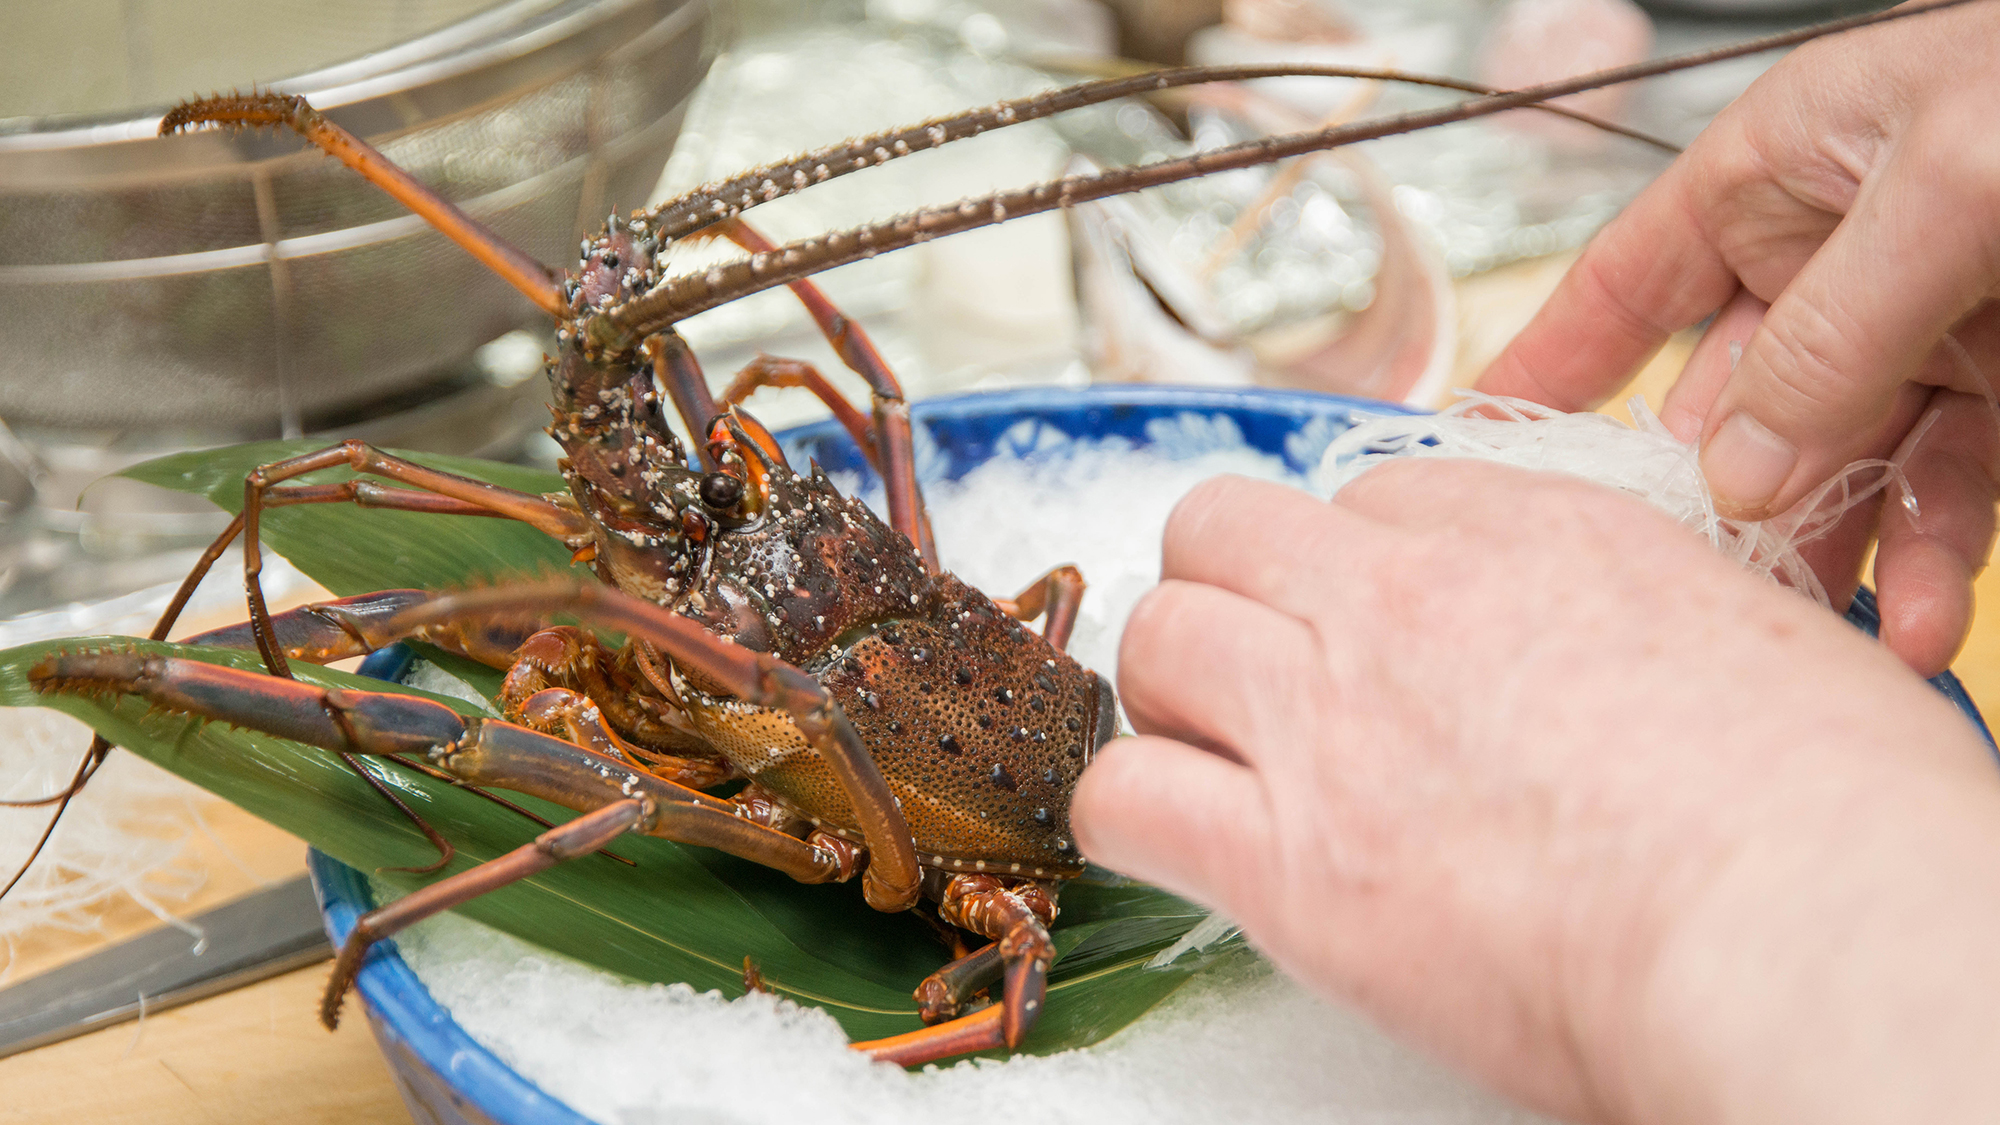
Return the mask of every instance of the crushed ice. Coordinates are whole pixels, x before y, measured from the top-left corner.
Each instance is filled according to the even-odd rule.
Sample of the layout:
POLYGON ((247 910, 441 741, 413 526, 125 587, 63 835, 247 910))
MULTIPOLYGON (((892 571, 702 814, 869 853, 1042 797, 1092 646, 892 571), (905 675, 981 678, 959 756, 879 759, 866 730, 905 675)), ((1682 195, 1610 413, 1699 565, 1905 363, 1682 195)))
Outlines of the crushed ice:
MULTIPOLYGON (((1365 1122, 1524 1123, 1541 1120, 1496 1100, 1253 961, 1203 973, 1125 1031, 1087 1050, 930 1066, 913 1074, 857 1056, 830 1015, 757 993, 735 1001, 680 985, 634 984, 449 914, 396 939, 406 960, 465 1029, 542 1089, 606 1125, 695 1122, 925 1123, 1001 1112, 1057 1123, 1365 1122)), ((1143 449, 1121 440, 1075 440, 1051 427, 1027 424, 998 443, 1012 453, 926 491, 945 565, 988 592, 1013 593, 1054 565, 1081 566, 1090 585, 1070 650, 1086 665, 1114 677, 1117 639, 1136 599, 1158 581, 1160 535, 1172 506, 1200 481, 1224 472, 1301 484, 1285 459, 1254 451, 1224 415, 1185 415, 1155 424, 1143 449)), ((1222 937, 1229 923, 1219 918, 1197 925, 1188 948, 1222 937)), ((1311 464, 1327 433, 1288 453, 1293 464, 1311 464)))

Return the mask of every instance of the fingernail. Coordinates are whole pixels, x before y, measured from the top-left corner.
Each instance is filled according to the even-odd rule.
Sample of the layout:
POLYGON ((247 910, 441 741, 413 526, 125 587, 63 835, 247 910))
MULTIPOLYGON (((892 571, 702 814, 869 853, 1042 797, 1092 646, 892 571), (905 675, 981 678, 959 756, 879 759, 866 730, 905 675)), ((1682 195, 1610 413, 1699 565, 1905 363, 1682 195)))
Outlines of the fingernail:
POLYGON ((1701 464, 1712 492, 1723 506, 1744 510, 1761 509, 1776 496, 1798 463, 1797 448, 1741 410, 1725 421, 1703 451, 1701 464))

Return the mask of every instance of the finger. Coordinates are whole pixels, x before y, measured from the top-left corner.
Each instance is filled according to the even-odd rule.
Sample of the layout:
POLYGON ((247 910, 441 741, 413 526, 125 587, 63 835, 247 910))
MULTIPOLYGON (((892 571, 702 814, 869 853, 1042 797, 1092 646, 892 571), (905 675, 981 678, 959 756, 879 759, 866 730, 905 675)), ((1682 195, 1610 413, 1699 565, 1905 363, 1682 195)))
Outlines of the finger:
POLYGON ((1221 477, 1200 484, 1178 503, 1169 517, 1162 542, 1162 580, 1179 579, 1215 586, 1273 606, 1286 591, 1336 581, 1334 576, 1360 565, 1356 558, 1382 539, 1384 528, 1295 488, 1237 477, 1221 477))
POLYGON ((1411 531, 1486 519, 1493 515, 1493 504, 1506 505, 1512 492, 1530 481, 1546 481, 1550 475, 1469 457, 1415 456, 1379 465, 1353 480, 1336 493, 1331 503, 1367 518, 1373 523, 1411 531))
POLYGON ((1713 403, 1726 384, 1748 343, 1770 306, 1748 290, 1739 290, 1705 331, 1664 400, 1659 416, 1662 423, 1680 442, 1691 444, 1698 439, 1713 403))
POLYGON ((2000 352, 2000 300, 1987 300, 1969 316, 1947 333, 1927 361, 1918 377, 1919 381, 1973 395, 2000 404, 2000 352))
POLYGON ((1931 402, 1937 417, 1910 451, 1904 466, 1919 509, 1914 517, 1893 493, 1881 524, 1881 542, 1875 566, 1884 643, 1916 671, 1928 677, 1946 668, 1963 643, 1973 615, 1972 581, 1990 556, 1995 536, 1995 502, 2000 496, 2000 420, 1982 397, 1943 390, 1931 402))
POLYGON ((1817 578, 1831 608, 1838 613, 1846 612, 1861 581, 1861 575, 1883 507, 1884 495, 1879 492, 1854 504, 1817 538, 1799 548, 1800 558, 1817 578))
POLYGON ((1699 191, 1700 169, 1714 141, 1705 137, 1595 237, 1532 320, 1480 377, 1475 389, 1495 395, 1525 398, 1569 412, 1594 408, 1618 390, 1672 333, 1702 321, 1722 305, 1737 288, 1737 280, 1697 221, 1712 204, 1713 192, 1699 191))
POLYGON ((1242 762, 1256 762, 1289 744, 1276 727, 1324 694, 1322 677, 1315 672, 1324 664, 1313 631, 1304 623, 1236 593, 1205 584, 1168 580, 1146 595, 1134 609, 1120 644, 1118 693, 1137 731, 1172 738, 1242 762))
MULTIPOLYGON (((1803 561, 1816 574, 1833 609, 1844 613, 1860 583, 1861 570, 1870 545, 1875 539, 1883 508, 1884 492, 1894 481, 1877 466, 1848 471, 1845 466, 1835 478, 1776 519, 1798 529, 1793 540, 1803 561), (1870 495, 1853 498, 1870 488, 1877 489, 1870 495)), ((1856 461, 1886 461, 1896 454, 1928 407, 1936 388, 1917 384, 1902 385, 1889 415, 1880 423, 1860 451, 1856 461)))
POLYGON ((1938 136, 1935 124, 1915 122, 1880 173, 1864 181, 1852 210, 1775 301, 1712 410, 1704 433, 1702 463, 1721 509, 1752 519, 1785 509, 1850 459, 1889 408, 1895 389, 1915 373, 1942 335, 1993 291, 2000 275, 2000 177, 1987 176, 1979 161, 1964 157, 1964 142, 1938 136), (1952 216, 1949 236, 1940 237, 1940 216, 1952 216))
POLYGON ((1557 512, 1597 511, 1604 505, 1640 507, 1634 497, 1578 474, 1501 464, 1474 457, 1419 456, 1384 464, 1355 479, 1336 494, 1332 503, 1366 517, 1363 527, 1384 527, 1387 533, 1364 545, 1373 566, 1377 578, 1391 577, 1419 564, 1420 542, 1415 536, 1397 536, 1395 532, 1499 535, 1502 540, 1520 537, 1527 522, 1557 512))
POLYGON ((1259 890, 1260 873, 1273 868, 1274 849, 1269 836, 1273 820, 1262 784, 1250 769, 1169 739, 1142 736, 1119 738, 1103 746, 1079 779, 1071 805, 1071 822, 1080 849, 1094 863, 1214 906, 1240 922, 1243 905, 1270 899, 1259 890))

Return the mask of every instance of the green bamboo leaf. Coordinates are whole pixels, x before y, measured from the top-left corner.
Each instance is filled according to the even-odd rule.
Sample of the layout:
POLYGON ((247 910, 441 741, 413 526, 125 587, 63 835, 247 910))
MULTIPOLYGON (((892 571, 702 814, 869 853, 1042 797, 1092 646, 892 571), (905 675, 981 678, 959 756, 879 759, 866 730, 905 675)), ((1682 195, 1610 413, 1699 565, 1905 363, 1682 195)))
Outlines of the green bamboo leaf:
MULTIPOLYGON (((686 849, 662 840, 622 838, 613 850, 639 864, 635 869, 598 856, 561 866, 536 879, 486 895, 461 909, 469 916, 604 968, 643 980, 687 980, 701 987, 740 990, 743 956, 752 956, 779 987, 849 1011, 864 1026, 903 1027, 893 1019, 914 1010, 908 994, 846 971, 779 933, 756 908, 686 849)), ((249 730, 177 716, 148 713, 142 700, 36 695, 25 679, 28 670, 52 653, 117 645, 255 670, 256 654, 111 638, 41 642, 0 653, 0 704, 53 706, 86 722, 111 740, 363 870, 426 863, 435 855, 416 830, 330 753, 249 730)), ((368 765, 458 848, 458 856, 438 878, 493 858, 533 838, 542 828, 477 795, 379 759, 368 765)), ((311 665, 297 668, 300 680, 321 686, 398 692, 434 699, 467 714, 473 709, 463 702, 311 665)), ((857 940, 895 951, 901 937, 927 940, 912 919, 893 918, 910 929, 903 935, 881 926, 857 940)), ((508 794, 520 804, 560 823, 575 814, 528 797, 508 794)), ((436 878, 383 870, 381 878, 406 892, 436 878)), ((845 914, 842 887, 819 907, 828 920, 845 914)))
MULTIPOLYGON (((598 855, 572 862, 459 907, 469 917, 626 977, 740 993, 743 959, 755 960, 769 988, 831 1012, 853 1038, 876 1038, 918 1028, 911 988, 948 956, 917 918, 868 910, 855 886, 801 886, 765 868, 720 853, 643 838, 623 838, 611 849, 638 863, 635 869, 598 855)), ((0 653, 0 706, 53 706, 82 719, 116 743, 222 796, 362 871, 426 863, 433 857, 423 837, 331 754, 251 731, 152 713, 140 701, 38 696, 27 683, 27 671, 49 654, 114 643, 249 669, 261 667, 255 654, 102 638, 46 642, 0 653)), ((542 535, 511 521, 376 511, 329 503, 270 512, 266 541, 306 573, 342 596, 393 587, 452 587, 569 566, 565 550, 542 535)), ((1215 959, 1244 955, 1240 941, 1153 970, 1145 962, 1203 918, 1204 911, 1154 888, 1079 882, 1064 887, 1054 936, 1060 956, 1050 977, 1050 1003, 1024 1050, 1046 1052, 1090 1044, 1123 1027, 1215 959)), ((469 792, 378 759, 368 765, 460 849, 452 865, 437 877, 383 870, 379 878, 404 891, 504 853, 534 837, 540 827, 469 792)), ((309 443, 263 443, 172 457, 127 470, 127 476, 210 497, 231 510, 240 506, 242 476, 255 466, 310 450, 309 443)), ((419 454, 420 463, 526 491, 555 491, 560 480, 513 466, 419 454)), ((296 666, 300 680, 324 686, 426 694, 317 667, 296 666)), ((447 666, 489 697, 498 687, 497 672, 457 660, 447 666)), ((574 814, 510 792, 508 798, 559 823, 574 814)), ((343 468, 309 478, 332 480, 349 475, 343 468)), ((432 696, 466 714, 469 703, 432 696)))
MULTIPOLYGON (((557 572, 589 573, 573 565, 562 545, 528 526, 511 520, 366 509, 344 503, 294 506, 270 510, 261 516, 262 542, 340 597, 393 588, 444 589, 557 572)), ((173 455, 126 469, 123 476, 175 490, 205 496, 232 514, 242 509, 244 476, 257 467, 325 447, 322 442, 272 441, 173 455)), ((436 469, 535 494, 564 491, 564 482, 554 474, 489 461, 386 450, 436 469)), ((298 483, 335 483, 357 475, 345 466, 304 475, 298 483)), ((238 566, 234 553, 219 560, 217 567, 238 566)))

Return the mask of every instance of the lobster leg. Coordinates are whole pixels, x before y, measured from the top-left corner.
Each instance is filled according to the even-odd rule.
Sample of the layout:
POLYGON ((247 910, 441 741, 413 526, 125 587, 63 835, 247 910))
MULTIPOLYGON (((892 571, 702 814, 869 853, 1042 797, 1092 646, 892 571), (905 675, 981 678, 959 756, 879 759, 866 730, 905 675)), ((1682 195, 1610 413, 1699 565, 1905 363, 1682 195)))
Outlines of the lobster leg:
POLYGON ((707 789, 741 775, 720 759, 688 758, 656 751, 626 741, 604 718, 599 704, 589 697, 566 688, 555 687, 536 693, 525 701, 516 717, 522 725, 567 739, 606 756, 633 764, 655 775, 693 789, 707 789))
POLYGON ((1005 967, 998 942, 990 942, 983 947, 942 967, 921 982, 914 995, 918 1002, 920 1018, 928 1025, 940 1023, 957 1015, 964 1002, 975 993, 1002 977, 1005 967))
MULTIPOLYGON (((1047 974, 1056 952, 1045 926, 1056 915, 1053 897, 1044 884, 1005 880, 989 875, 959 875, 947 885, 938 913, 948 923, 994 938, 1004 978, 1001 1002, 975 1013, 906 1034, 852 1045, 881 1060, 909 1067, 964 1052, 1019 1046, 1038 1018, 1046 996, 1047 974)), ((980 958, 982 951, 942 969, 921 984, 915 996, 928 1009, 930 1003, 992 971, 980 958)))
POLYGON ((877 472, 881 473, 881 463, 869 419, 853 408, 813 365, 803 361, 760 354, 742 368, 717 400, 722 406, 738 406, 760 388, 804 387, 829 408, 837 422, 845 429, 877 472))
MULTIPOLYGON (((915 473, 912 434, 908 405, 898 380, 863 328, 838 310, 812 281, 803 278, 787 283, 842 361, 868 384, 871 394, 878 470, 883 478, 891 527, 907 536, 918 548, 928 568, 938 570, 936 546, 915 473)), ((779 249, 740 219, 729 219, 710 228, 761 259, 779 249)))
MULTIPOLYGON (((565 509, 543 498, 455 477, 451 478, 490 490, 479 500, 442 495, 438 493, 389 487, 364 479, 262 492, 258 508, 268 508, 317 503, 353 503, 357 506, 437 514, 468 515, 521 519, 551 534, 570 527, 569 535, 582 534, 583 524, 565 509)), ((252 520, 248 503, 213 541, 191 569, 150 634, 150 640, 165 640, 189 598, 220 556, 252 520)), ((261 647, 256 635, 257 611, 263 607, 261 588, 253 579, 261 570, 261 559, 253 537, 251 549, 256 562, 246 578, 250 583, 253 611, 248 645, 205 635, 195 642, 235 647, 261 647)), ((286 625, 287 633, 305 643, 316 635, 330 641, 332 635, 314 631, 304 621, 286 625)), ((343 658, 332 654, 319 661, 303 653, 299 658, 318 663, 343 658)), ((267 610, 263 612, 267 624, 271 619, 267 610)))
POLYGON ((315 111, 302 97, 268 92, 216 96, 179 105, 163 117, 159 134, 166 135, 205 123, 233 126, 287 126, 388 193, 485 265, 551 315, 560 317, 568 310, 564 291, 543 266, 386 159, 380 152, 315 111))
POLYGON ((691 620, 603 585, 499 588, 441 596, 398 617, 407 626, 474 615, 561 611, 571 613, 655 646, 675 662, 697 669, 731 695, 751 704, 782 709, 835 773, 854 808, 872 859, 864 877, 864 895, 871 905, 884 910, 906 910, 919 894, 920 874, 909 829, 877 766, 839 707, 811 676, 768 654, 754 652, 714 637, 691 620))
POLYGON ((709 392, 705 376, 690 348, 678 334, 670 330, 655 334, 646 340, 645 347, 651 357, 656 379, 667 392, 688 431, 704 469, 712 471, 717 468, 716 458, 704 441, 719 413, 716 402, 709 392))
POLYGON ((320 1004, 321 1021, 328 1029, 336 1028, 343 999, 357 976, 366 953, 373 944, 413 924, 506 885, 528 878, 565 860, 591 854, 642 822, 646 815, 644 802, 624 799, 552 829, 510 853, 420 889, 391 904, 365 913, 346 937, 320 1004))
MULTIPOLYGON (((392 605, 402 604, 397 595, 422 595, 417 591, 387 592, 306 609, 354 605, 345 620, 335 612, 322 616, 296 610, 280 616, 282 624, 273 622, 263 600, 260 581, 261 555, 256 538, 256 507, 248 502, 194 564, 150 633, 152 640, 165 640, 198 585, 236 536, 250 529, 246 544, 246 585, 252 618, 244 626, 205 633, 194 641, 226 647, 258 648, 269 666, 280 646, 297 645, 296 657, 320 664, 369 651, 383 643, 367 644, 365 632, 350 626, 367 623, 370 609, 380 611, 382 598, 392 605)), ((427 492, 386 487, 372 481, 354 480, 327 485, 308 485, 263 494, 264 507, 350 502, 363 506, 445 514, 540 518, 551 526, 563 510, 541 498, 491 486, 484 503, 427 492)), ((454 849, 429 823, 378 778, 345 753, 341 759, 438 848, 438 861, 415 872, 434 871, 450 861, 454 849)), ((475 632, 445 627, 425 639, 489 662, 509 646, 489 628, 475 632)), ((101 735, 94 735, 76 779, 61 796, 64 806, 107 756, 111 744, 101 735)), ((284 656, 279 654, 275 668, 289 675, 284 656)))
MULTIPOLYGON (((629 803, 643 814, 618 828, 723 851, 768 866, 805 883, 837 881, 854 873, 853 855, 774 831, 740 815, 733 804, 676 784, 559 738, 502 721, 462 717, 441 704, 407 695, 321 688, 286 679, 190 660, 126 650, 55 654, 30 671, 29 680, 41 693, 132 693, 167 711, 226 721, 346 755, 419 755, 463 782, 518 791, 594 815, 629 803)), ((489 864, 441 882, 442 909, 548 866, 518 850, 489 875, 489 864)), ((611 837, 595 830, 619 819, 609 814, 568 836, 561 834, 579 822, 553 830, 553 852, 531 844, 541 855, 564 858, 555 851, 586 855, 611 837)), ((330 1023, 370 936, 357 947, 344 950, 323 1013, 330 1023)))
MULTIPOLYGON (((354 503, 360 506, 437 514, 474 515, 520 520, 576 548, 591 534, 589 522, 579 514, 546 498, 445 473, 377 452, 364 443, 351 441, 329 449, 260 467, 246 478, 245 506, 196 561, 149 636, 164 641, 198 585, 236 536, 246 533, 246 584, 251 610, 247 645, 209 633, 195 642, 235 647, 257 647, 275 673, 288 674, 281 638, 262 597, 258 515, 262 509, 314 503, 354 503), (417 486, 398 489, 363 479, 274 490, 269 486, 309 471, 341 464, 417 486)), ((307 645, 338 645, 331 631, 317 626, 330 624, 340 631, 360 621, 351 615, 342 622, 308 622, 296 616, 284 626, 285 635, 307 645)), ((319 660, 302 653, 299 658, 318 663, 371 650, 364 648, 319 660)))
MULTIPOLYGON (((417 590, 391 590, 302 606, 271 617, 271 633, 289 659, 320 665, 373 652, 402 640, 419 640, 509 671, 499 698, 502 711, 509 719, 635 763, 692 788, 708 788, 734 775, 716 762, 688 759, 629 743, 617 730, 630 731, 647 740, 672 745, 699 744, 699 736, 690 725, 669 726, 673 706, 657 700, 656 715, 635 707, 633 685, 610 682, 601 663, 605 656, 592 635, 572 627, 547 628, 529 634, 521 627, 498 621, 454 620, 402 630, 390 624, 397 613, 430 600, 431 594, 417 590), (610 700, 611 724, 597 700, 610 700)), ((187 638, 186 644, 245 649, 255 647, 249 623, 241 623, 187 638)))
MULTIPOLYGON (((669 681, 647 666, 645 655, 634 645, 615 655, 606 652, 592 633, 575 627, 561 626, 538 631, 516 650, 498 700, 503 715, 524 724, 556 734, 556 727, 529 714, 529 700, 550 689, 566 689, 590 702, 622 737, 635 738, 647 745, 630 749, 644 754, 647 764, 657 757, 663 765, 682 761, 661 751, 704 746, 701 736, 687 720, 669 681)), ((546 700, 541 704, 543 718, 552 719, 559 709, 546 700)), ((588 746, 593 744, 572 732, 573 739, 588 746)), ((694 785, 703 789, 716 780, 694 785)))
POLYGON ((884 911, 906 910, 919 896, 921 876, 910 831, 895 798, 856 731, 826 690, 809 674, 767 653, 755 652, 716 637, 688 618, 601 584, 565 584, 501 587, 439 596, 396 617, 401 628, 466 617, 567 613, 652 645, 677 664, 694 669, 726 693, 749 704, 782 710, 833 772, 852 805, 871 858, 862 884, 869 905, 884 911))
MULTIPOLYGON (((915 478, 912 438, 907 408, 896 386, 892 402, 877 394, 873 421, 857 412, 814 367, 801 361, 759 356, 739 372, 719 400, 710 397, 705 376, 687 344, 676 333, 664 332, 647 339, 657 379, 668 391, 696 443, 704 467, 713 470, 719 464, 711 443, 704 444, 701 437, 714 433, 721 407, 733 407, 760 386, 805 386, 826 404, 884 481, 892 525, 920 548, 929 567, 938 568, 934 539, 915 478)), ((841 317, 809 281, 798 285, 811 290, 818 305, 808 301, 808 308, 823 309, 858 336, 862 330, 841 317)), ((860 337, 877 366, 894 388, 894 380, 864 335, 860 337)), ((733 412, 729 417, 741 425, 750 416, 733 412)), ((775 453, 775 442, 766 446, 775 453)))
POLYGON ((1053 569, 1031 583, 1013 599, 995 599, 995 604, 1005 612, 1025 622, 1046 614, 1043 637, 1057 649, 1065 649, 1072 633, 1086 585, 1079 569, 1072 565, 1063 565, 1053 569))
MULTIPOLYGON (((290 677, 284 642, 287 636, 303 647, 299 658, 333 660, 367 651, 340 652, 354 640, 337 640, 333 630, 366 621, 365 609, 351 612, 345 621, 297 613, 286 615, 283 637, 269 612, 261 588, 260 511, 265 508, 314 503, 355 503, 361 506, 444 514, 478 515, 518 519, 579 549, 590 533, 590 524, 578 513, 541 497, 438 471, 381 453, 359 441, 259 467, 246 477, 244 507, 210 545, 185 578, 151 633, 151 639, 163 641, 207 571, 239 534, 244 536, 246 593, 250 611, 246 638, 229 629, 200 638, 210 644, 257 648, 273 674, 290 677), (271 491, 272 484, 341 463, 414 486, 394 489, 365 479, 271 491)), ((353 760, 347 763, 439 848, 439 867, 451 858, 451 847, 415 811, 353 760)), ((501 642, 446 625, 435 638, 449 648, 453 637, 479 651, 467 654, 492 661, 501 642)), ((76 780, 61 796, 64 802, 85 782, 111 746, 101 735, 94 736, 76 780)))
MULTIPOLYGON (((430 493, 390 488, 366 481, 352 481, 334 485, 300 487, 265 496, 265 507, 322 502, 352 502, 362 506, 445 514, 508 516, 493 507, 430 493)), ((165 640, 197 586, 245 525, 245 516, 239 512, 210 545, 190 570, 149 635, 151 640, 165 640)), ((102 736, 94 736, 75 777, 63 790, 46 798, 23 802, 0 802, 3 806, 58 804, 64 806, 90 778, 112 747, 102 736)), ((519 503, 547 502, 520 492, 511 494, 519 503)), ((231 644, 221 640, 204 640, 197 643, 231 644)), ((50 824, 50 832, 61 815, 60 809, 50 824)), ((0 899, 13 885, 12 881, 0 891, 0 899)), ((413 819, 428 832, 428 827, 412 814, 413 819)))
POLYGON ((245 584, 250 610, 249 624, 258 649, 273 675, 290 676, 289 666, 272 632, 270 615, 261 590, 260 516, 277 484, 317 470, 345 465, 357 472, 398 481, 409 489, 384 489, 369 482, 343 482, 335 485, 301 486, 295 499, 279 494, 281 503, 336 502, 349 499, 380 507, 392 507, 407 501, 419 510, 461 512, 469 508, 524 522, 578 550, 591 542, 591 524, 581 513, 541 497, 432 469, 379 451, 361 441, 351 440, 329 448, 261 466, 245 477, 242 528, 245 556, 245 584))
MULTIPOLYGON (((444 623, 404 634, 385 627, 397 612, 430 598, 423 590, 389 590, 300 606, 269 617, 269 635, 288 659, 319 665, 367 654, 403 640, 419 640, 498 668, 510 667, 512 654, 529 638, 526 629, 505 623, 444 623)), ((254 650, 256 641, 252 625, 248 621, 186 638, 184 644, 254 650)))
MULTIPOLYGON (((417 639, 496 667, 507 667, 527 630, 501 622, 445 622, 405 634, 383 626, 394 613, 429 596, 418 590, 391 590, 302 606, 268 618, 268 634, 288 658, 320 665, 372 652, 403 639, 417 639)), ((438 850, 439 860, 426 867, 406 869, 424 873, 439 869, 453 857, 453 847, 391 788, 349 755, 342 754, 343 761, 429 839, 438 850)), ((258 645, 253 623, 247 622, 190 637, 185 643, 253 650, 258 645)), ((545 825, 545 820, 474 786, 463 787, 545 825)), ((179 610, 177 602, 155 630, 154 639, 161 639, 179 610)), ((221 550, 218 545, 182 589, 190 591, 208 562, 221 550)), ((411 491, 409 497, 452 504, 462 502, 411 491)), ((278 493, 287 498, 305 488, 278 493)), ((96 753, 101 736, 93 740, 92 753, 96 753)), ((492 515, 483 509, 466 514, 492 515)), ((440 510, 429 504, 419 510, 440 510)))

